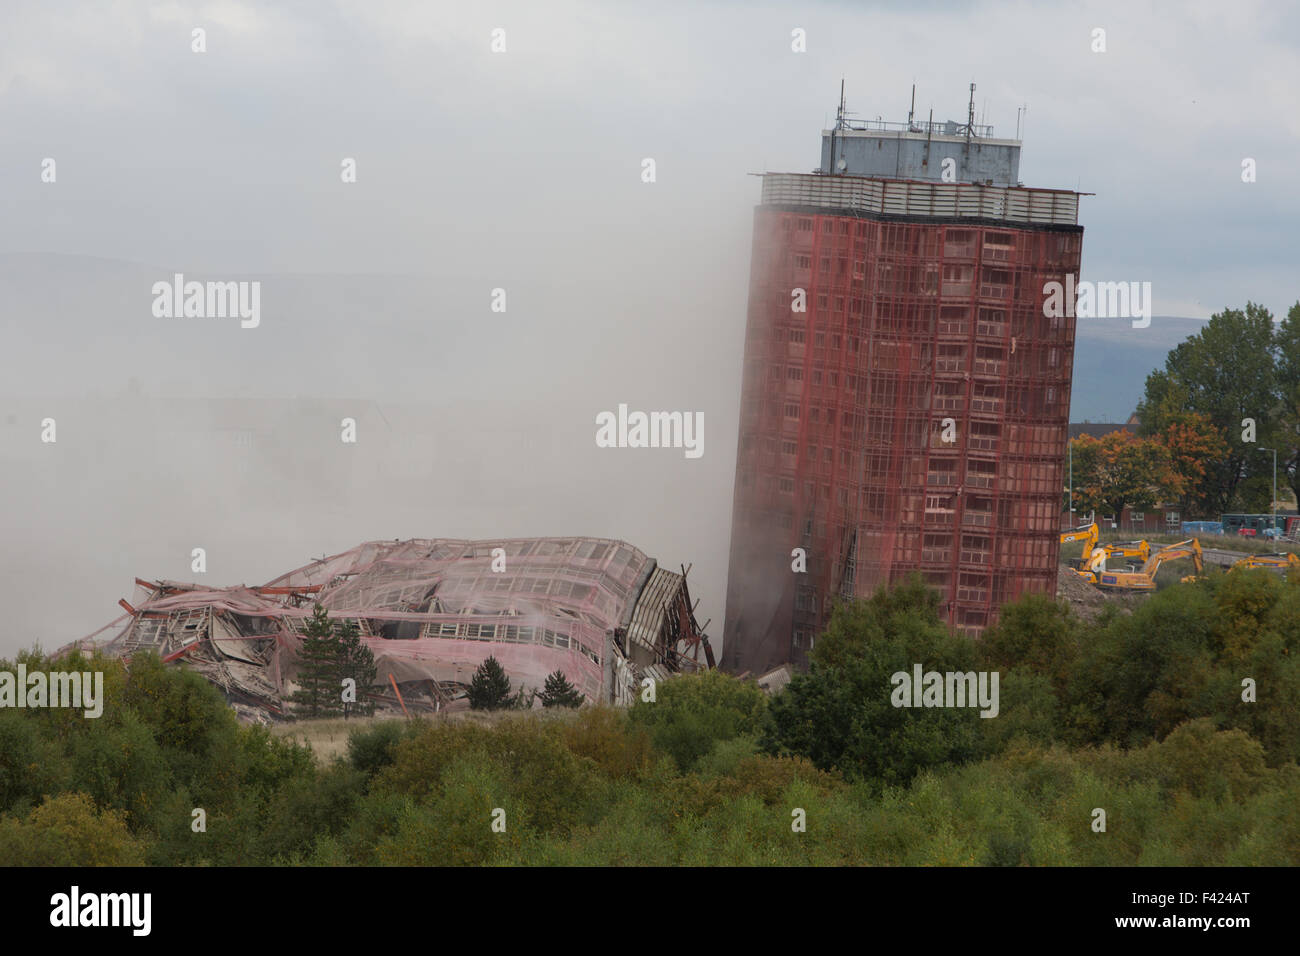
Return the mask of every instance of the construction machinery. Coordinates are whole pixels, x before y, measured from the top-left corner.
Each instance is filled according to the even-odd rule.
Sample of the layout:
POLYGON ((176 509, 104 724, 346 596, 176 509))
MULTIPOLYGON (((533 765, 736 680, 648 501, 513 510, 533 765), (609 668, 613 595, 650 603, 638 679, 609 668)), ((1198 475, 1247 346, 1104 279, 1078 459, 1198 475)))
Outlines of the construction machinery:
POLYGON ((1204 569, 1201 546, 1198 539, 1192 538, 1158 549, 1146 560, 1139 571, 1110 571, 1106 569, 1104 554, 1098 554, 1102 549, 1097 550, 1084 568, 1093 574, 1095 584, 1103 590, 1139 592, 1155 591, 1155 579, 1160 567, 1166 562, 1186 558, 1192 559, 1196 575, 1201 575, 1204 569))
POLYGON ((1300 568, 1300 557, 1291 552, 1278 552, 1274 553, 1256 554, 1249 555, 1237 561, 1228 570, 1233 571, 1243 568, 1267 568, 1279 570, 1285 572, 1292 568, 1300 568))
POLYGON ((1105 543, 1101 545, 1106 551, 1108 559, 1117 557, 1128 560, 1132 559, 1142 565, 1151 557, 1151 549, 1149 543, 1144 540, 1137 541, 1105 543))
POLYGON ((1123 542, 1098 543, 1099 529, 1095 521, 1088 525, 1060 533, 1061 545, 1077 541, 1083 541, 1082 556, 1078 559, 1069 559, 1071 571, 1095 584, 1097 570, 1105 568, 1112 559, 1124 560, 1126 571, 1135 572, 1148 561, 1151 555, 1150 544, 1144 540, 1123 542))
POLYGON ((1095 583, 1094 575, 1089 571, 1084 570, 1085 565, 1089 562, 1097 548, 1099 533, 1098 524, 1094 521, 1089 524, 1069 531, 1063 531, 1060 535, 1060 545, 1079 541, 1083 542, 1082 557, 1077 559, 1070 559, 1070 567, 1072 572, 1090 581, 1095 583))
POLYGON ((1061 532, 1060 537, 1060 544, 1065 544, 1077 541, 1084 541, 1083 553, 1087 555, 1098 542, 1099 532, 1098 524, 1094 521, 1089 524, 1075 529, 1061 532))

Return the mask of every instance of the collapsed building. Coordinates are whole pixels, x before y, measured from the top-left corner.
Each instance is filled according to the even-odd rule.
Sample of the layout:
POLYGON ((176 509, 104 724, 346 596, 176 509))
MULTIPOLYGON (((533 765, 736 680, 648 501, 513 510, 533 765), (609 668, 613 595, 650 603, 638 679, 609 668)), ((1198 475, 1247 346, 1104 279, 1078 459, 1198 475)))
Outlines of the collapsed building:
POLYGON ((660 680, 674 673, 714 666, 712 649, 696 619, 687 584, 688 567, 672 572, 624 541, 593 538, 518 538, 495 540, 418 539, 370 542, 294 570, 258 587, 225 587, 136 579, 135 597, 120 602, 126 613, 79 644, 123 656, 150 649, 169 662, 182 662, 219 687, 242 717, 263 720, 285 716, 302 631, 316 604, 325 608, 332 620, 354 624, 376 660, 376 682, 369 695, 382 706, 430 712, 461 705, 476 668, 493 655, 516 687, 541 689, 548 674, 559 670, 589 701, 628 705, 647 677, 660 680))

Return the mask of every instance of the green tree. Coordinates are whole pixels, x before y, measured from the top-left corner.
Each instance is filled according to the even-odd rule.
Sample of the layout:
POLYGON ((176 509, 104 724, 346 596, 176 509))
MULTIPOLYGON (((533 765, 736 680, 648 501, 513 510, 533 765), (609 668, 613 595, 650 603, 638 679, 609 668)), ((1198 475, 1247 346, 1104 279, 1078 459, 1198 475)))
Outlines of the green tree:
POLYGON ((656 686, 655 700, 638 699, 630 711, 630 723, 648 731, 655 746, 672 756, 682 772, 688 771, 719 742, 742 736, 756 736, 761 731, 767 706, 767 694, 752 682, 744 681, 715 670, 676 676, 656 686))
POLYGON ((947 763, 960 763, 973 758, 981 747, 978 708, 917 708, 893 706, 893 675, 901 672, 911 676, 916 663, 925 671, 964 672, 974 670, 974 646, 969 639, 953 634, 939 615, 939 597, 914 573, 904 584, 880 590, 870 598, 836 606, 826 630, 810 654, 810 673, 796 676, 772 702, 771 719, 761 744, 770 754, 806 756, 819 770, 838 770, 848 777, 888 785, 904 784, 923 769, 947 763))
POLYGON ((296 714, 310 718, 334 716, 343 712, 341 681, 343 647, 338 631, 330 620, 324 608, 318 604, 314 608, 312 617, 306 622, 302 644, 298 656, 299 667, 297 677, 298 688, 291 696, 292 702, 297 705, 296 714))
POLYGON ((78 791, 49 796, 22 821, 8 815, 0 819, 0 859, 10 866, 135 866, 144 863, 144 846, 128 829, 124 813, 113 809, 98 810, 90 796, 78 791))
POLYGON ((583 696, 568 680, 562 671, 557 670, 546 677, 543 690, 540 695, 544 708, 561 707, 576 708, 583 702, 583 696))
POLYGON ((511 696, 511 682, 494 656, 490 656, 477 668, 467 694, 472 710, 493 710, 504 709, 510 706, 511 696))
POLYGON ((1163 432, 1171 420, 1188 411, 1204 415, 1228 444, 1224 458, 1207 464, 1205 477, 1194 499, 1202 513, 1215 514, 1230 510, 1238 486, 1247 475, 1263 468, 1254 449, 1273 440, 1280 420, 1279 377, 1274 358, 1278 350, 1270 311, 1249 301, 1244 310, 1228 309, 1214 315, 1199 332, 1178 345, 1167 356, 1165 369, 1148 375, 1143 401, 1139 402, 1140 433, 1146 438, 1163 432), (1243 419, 1256 421, 1257 443, 1242 442, 1243 419))
POLYGON ((356 624, 348 622, 338 629, 339 653, 339 681, 353 679, 356 692, 356 701, 343 701, 342 706, 345 719, 353 714, 373 714, 374 702, 370 699, 369 690, 374 682, 377 670, 373 654, 361 638, 356 624))
POLYGON ((1278 480, 1288 486, 1300 502, 1300 302, 1296 302, 1278 326, 1275 338, 1278 352, 1277 381, 1281 412, 1272 440, 1278 450, 1278 480))

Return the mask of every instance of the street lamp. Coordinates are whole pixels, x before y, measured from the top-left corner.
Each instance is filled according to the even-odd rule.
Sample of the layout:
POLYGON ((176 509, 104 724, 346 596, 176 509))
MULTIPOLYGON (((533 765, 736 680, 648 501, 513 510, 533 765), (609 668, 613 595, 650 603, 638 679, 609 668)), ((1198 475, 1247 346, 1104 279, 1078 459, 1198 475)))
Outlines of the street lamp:
POLYGON ((1071 523, 1073 527, 1075 510, 1073 503, 1073 488, 1072 465, 1072 441, 1067 439, 1068 456, 1069 464, 1069 511, 1071 523))
POLYGON ((1261 447, 1256 450, 1263 451, 1271 451, 1273 455, 1273 484, 1271 508, 1271 526, 1277 538, 1276 513, 1276 502, 1277 498, 1276 489, 1276 467, 1277 453, 1275 449, 1261 447))

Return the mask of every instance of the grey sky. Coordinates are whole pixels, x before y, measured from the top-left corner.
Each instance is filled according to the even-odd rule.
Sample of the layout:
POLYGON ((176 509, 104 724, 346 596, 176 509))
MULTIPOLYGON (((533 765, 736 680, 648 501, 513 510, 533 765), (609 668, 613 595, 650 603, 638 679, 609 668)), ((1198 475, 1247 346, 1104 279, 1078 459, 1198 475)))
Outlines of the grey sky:
MULTIPOLYGON (((141 500, 190 500, 196 482, 220 506, 175 541, 219 536, 239 557, 205 583, 254 582, 366 537, 574 533, 623 537, 670 565, 691 560, 703 617, 721 618, 752 216, 760 170, 811 170, 843 77, 858 116, 904 120, 914 80, 919 113, 961 120, 972 78, 979 117, 1007 136, 1027 102, 1021 177, 1027 185, 1083 189, 1083 279, 1152 281, 1156 315, 1200 318, 1251 298, 1282 314, 1299 296, 1296 80, 1300 73, 1300 16, 1286 5, 1265 3, 1113 4, 412 3, 4 2, 0 17, 0 371, 0 460, 9 472, 0 536, 13 542, 0 595, 27 629, 0 637, 0 654, 40 637, 48 646, 107 622, 134 575, 188 577, 188 562, 156 546, 162 531, 141 500), (457 409, 459 442, 481 441, 488 470, 449 499, 397 500, 355 475, 346 522, 307 490, 269 543, 238 522, 241 500, 191 473, 141 499, 111 496, 95 472, 57 486, 76 501, 52 501, 30 421, 46 400, 118 393, 134 377, 148 395, 356 397, 457 409), (265 277, 262 327, 168 324, 149 315, 149 284, 176 271, 217 278, 265 277), (594 413, 618 405, 705 412, 705 459, 589 448, 594 413), (555 435, 526 467, 547 472, 535 489, 507 481, 514 430, 555 435), (41 632, 41 603, 57 600, 54 573, 94 592, 59 611, 58 632, 41 632), (506 315, 487 310, 491 288, 509 290, 506 315), (340 183, 342 158, 356 157, 358 183, 340 183), (310 275, 363 277, 347 291, 310 275), (42 158, 57 160, 57 184, 40 182, 42 158), (192 28, 207 29, 207 53, 191 53, 192 28), (1242 158, 1257 160, 1258 182, 1241 183, 1242 158), (657 183, 640 182, 642 158, 656 159, 657 183), (1090 52, 1092 28, 1106 29, 1106 53, 1090 52), (791 52, 792 29, 807 30, 807 53, 791 52), (506 53, 488 48, 495 27, 506 30, 506 53), (95 516, 95 541, 77 530, 95 516)), ((1106 349, 1159 356, 1181 336, 1159 318, 1145 331, 1118 320, 1081 320, 1079 354, 1103 368, 1106 349)), ((1075 391, 1076 419, 1130 411, 1142 384, 1128 371, 1107 404, 1075 391)), ((108 441, 100 467, 127 473, 133 464, 108 441)), ((77 432, 61 419, 61 446, 77 432)))

